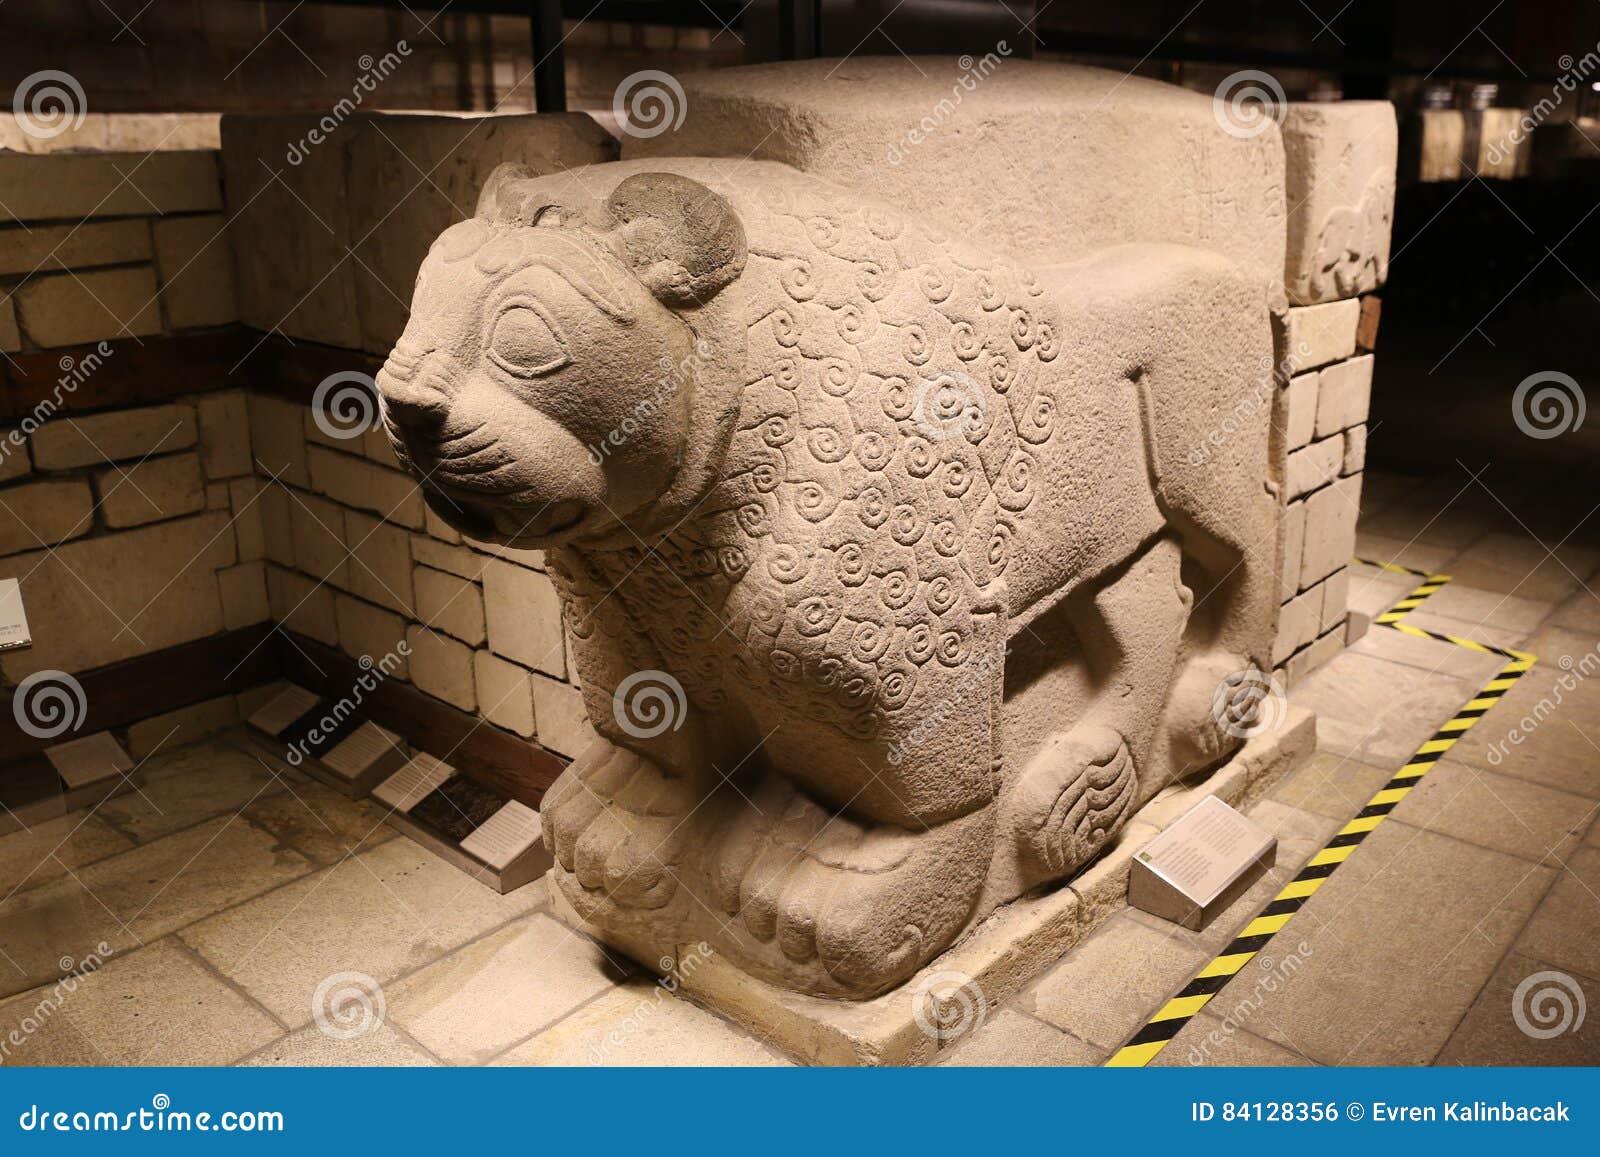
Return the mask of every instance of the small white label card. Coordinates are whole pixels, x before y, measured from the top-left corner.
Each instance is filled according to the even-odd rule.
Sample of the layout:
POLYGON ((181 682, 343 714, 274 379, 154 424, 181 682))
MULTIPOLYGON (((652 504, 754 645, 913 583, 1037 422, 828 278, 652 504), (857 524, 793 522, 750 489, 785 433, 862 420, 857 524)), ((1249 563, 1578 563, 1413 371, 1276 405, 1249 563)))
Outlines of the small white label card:
POLYGON ((23 603, 19 580, 12 578, 0 579, 0 651, 29 647, 32 641, 23 603))
POLYGON ((289 685, 276 696, 261 706, 248 719, 249 725, 271 736, 277 737, 295 721, 316 705, 318 700, 315 693, 295 685, 289 685))
POLYGON ((542 828, 539 814, 533 808, 514 800, 506 803, 478 828, 461 841, 460 848, 496 870, 504 869, 541 838, 542 828))
POLYGON ((1215 795, 1210 795, 1173 823, 1138 854, 1138 860, 1168 884, 1181 891, 1196 907, 1205 908, 1266 852, 1274 840, 1270 834, 1215 795))
POLYGON ((412 759, 374 789, 373 796, 401 813, 407 813, 418 803, 454 775, 454 769, 449 765, 426 753, 419 752, 412 759))
POLYGON ((392 751, 400 749, 401 743, 399 736, 369 721, 363 723, 322 757, 323 765, 345 779, 354 779, 392 751))

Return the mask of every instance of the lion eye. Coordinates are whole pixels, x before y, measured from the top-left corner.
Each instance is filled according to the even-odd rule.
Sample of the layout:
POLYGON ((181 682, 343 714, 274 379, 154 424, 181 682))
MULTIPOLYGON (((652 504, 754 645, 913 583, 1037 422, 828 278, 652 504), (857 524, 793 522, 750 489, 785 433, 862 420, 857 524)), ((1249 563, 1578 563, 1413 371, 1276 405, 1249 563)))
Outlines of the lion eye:
POLYGON ((567 364, 569 359, 558 335, 540 311, 524 304, 504 310, 495 321, 489 344, 489 357, 506 372, 523 377, 538 376, 552 372, 567 364))

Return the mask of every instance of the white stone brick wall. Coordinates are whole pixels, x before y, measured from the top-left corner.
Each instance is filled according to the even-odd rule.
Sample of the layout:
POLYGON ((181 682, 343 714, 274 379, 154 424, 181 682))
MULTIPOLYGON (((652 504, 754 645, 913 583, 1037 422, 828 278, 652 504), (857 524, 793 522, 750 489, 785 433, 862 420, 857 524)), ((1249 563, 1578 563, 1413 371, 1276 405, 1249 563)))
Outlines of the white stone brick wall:
POLYGON ((1374 365, 1372 347, 1377 316, 1377 291, 1386 276, 1397 150, 1394 112, 1386 102, 1289 105, 1284 122, 1288 243, 1284 279, 1290 305, 1277 327, 1282 384, 1273 418, 1284 512, 1280 541, 1280 618, 1271 660, 1280 678, 1289 686, 1339 651, 1347 640, 1349 564, 1354 548, 1374 365))

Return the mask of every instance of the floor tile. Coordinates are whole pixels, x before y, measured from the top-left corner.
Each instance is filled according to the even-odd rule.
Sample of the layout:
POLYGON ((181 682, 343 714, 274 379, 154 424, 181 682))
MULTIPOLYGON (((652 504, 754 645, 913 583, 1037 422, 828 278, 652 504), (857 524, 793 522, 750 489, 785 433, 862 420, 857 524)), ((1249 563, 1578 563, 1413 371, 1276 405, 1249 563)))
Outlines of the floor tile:
POLYGON ((1517 942, 1517 950, 1562 968, 1575 969, 1589 976, 1600 976, 1600 851, 1589 846, 1576 850, 1517 942))
POLYGON ((1533 861, 1559 866, 1576 847, 1600 811, 1600 802, 1448 759, 1438 763, 1394 809, 1394 819, 1533 861))
POLYGON ((1347 757, 1324 753, 1319 753, 1274 785, 1269 797, 1285 804, 1344 822, 1353 817, 1393 777, 1395 769, 1376 767, 1347 757))
MULTIPOLYGON (((1151 1067, 1303 1067, 1315 1065, 1309 1058, 1250 1032, 1243 1025, 1250 1023, 1250 1006, 1241 1007, 1233 1016, 1226 1018, 1212 1014, 1207 1007, 1177 1034, 1151 1063, 1151 1067)), ((1213 1003, 1219 1003, 1236 981, 1225 987, 1213 1003)))
POLYGON ((139 789, 102 804, 96 814, 114 827, 144 843, 220 815, 234 815, 251 802, 280 789, 273 773, 257 757, 216 739, 155 756, 141 764, 137 776, 139 789))
POLYGON ((1478 589, 1511 594, 1534 601, 1564 600, 1580 587, 1580 582, 1600 566, 1600 550, 1570 545, 1556 547, 1552 556, 1548 551, 1554 540, 1541 545, 1520 532, 1488 534, 1445 565, 1454 580, 1478 589))
POLYGON ((1418 578, 1403 576, 1379 569, 1354 566, 1351 570, 1350 586, 1347 596, 1347 607, 1373 617, 1386 612, 1413 590, 1422 580, 1418 578))
POLYGON ((1541 661, 1519 680, 1450 750, 1450 758, 1507 775, 1600 800, 1600 740, 1600 713, 1592 702, 1593 694, 1576 695, 1568 689, 1577 674, 1541 661))
POLYGON ((1469 504, 1470 493, 1455 494, 1461 489, 1457 486, 1441 498, 1429 497, 1403 501, 1361 518, 1361 528, 1366 533, 1411 543, 1416 543, 1460 549, 1481 538, 1486 530, 1483 521, 1469 504))
POLYGON ((233 1063, 284 1032, 270 1017, 216 977, 171 941, 162 941, 123 956, 112 957, 102 968, 81 979, 73 992, 55 988, 29 992, 0 1005, 0 1036, 25 1027, 28 1018, 44 1026, 13 1052, 10 1062, 31 1065, 219 1065, 233 1063), (42 1014, 41 1002, 55 1002, 53 1010, 42 1014))
POLYGON ((1351 756, 1371 765, 1399 768, 1434 731, 1474 695, 1478 685, 1465 680, 1345 650, 1293 689, 1290 700, 1317 713, 1318 749, 1323 752, 1351 756))
POLYGON ((1249 1030, 1324 1064, 1423 1064, 1438 1052, 1489 976, 1549 884, 1552 870, 1390 820, 1379 826, 1301 910, 1286 929, 1290 944, 1273 943, 1276 957, 1293 950, 1300 962, 1272 991, 1262 992, 1249 1030))
POLYGON ((412 1042, 385 1024, 378 1023, 366 1031, 345 1039, 330 1035, 314 1024, 290 1034, 251 1054, 237 1063, 247 1067, 432 1067, 438 1063, 412 1042))
POLYGON ((792 1063, 741 1029, 667 991, 660 983, 636 977, 596 998, 495 1060, 494 1065, 595 1067, 782 1066, 792 1063))
MULTIPOLYGON (((1389 563, 1436 574, 1444 562, 1458 554, 1460 548, 1419 542, 1409 542, 1404 538, 1397 538, 1371 533, 1358 525, 1355 556, 1372 562, 1389 563)), ((1351 576, 1367 572, 1365 567, 1356 567, 1351 576)), ((1404 576, 1393 575, 1397 580, 1404 581, 1404 576)), ((1412 580, 1413 587, 1421 580, 1412 580)))
POLYGON ((366 974, 382 985, 435 961, 448 951, 529 911, 538 903, 542 890, 530 887, 501 897, 406 839, 396 839, 303 878, 268 895, 184 930, 183 939, 293 1029, 311 1023, 313 994, 327 977, 347 970, 366 974))
POLYGON ((1433 1063, 1441 1065, 1543 1066, 1600 1066, 1600 1017, 1588 1014, 1600 1006, 1600 981, 1556 969, 1548 963, 1513 952, 1508 954, 1433 1063), (1587 1009, 1581 1023, 1576 1014, 1579 1007, 1587 1009))
POLYGON ((1600 590, 1591 582, 1588 590, 1578 590, 1552 612, 1548 620, 1549 624, 1592 635, 1600 635, 1600 596, 1600 590))
POLYGON ((377 846, 399 835, 384 823, 388 809, 369 800, 353 800, 321 784, 309 781, 285 782, 283 791, 261 798, 245 809, 244 818, 272 833, 278 840, 319 865, 331 865, 354 853, 377 846))
POLYGON ((987 1016, 984 1023, 959 1043, 943 1053, 935 1063, 943 1067, 1047 1067, 1094 1066, 1102 1063, 1110 1051, 1089 1044, 1051 1025, 1009 1009, 999 1009, 987 1016))
POLYGON ((1455 637, 1509 649, 1522 649, 1533 632, 1497 626, 1487 623, 1449 617, 1428 611, 1425 606, 1405 616, 1404 622, 1408 625, 1455 637))
POLYGON ((1554 603, 1506 593, 1476 589, 1459 578, 1455 577, 1427 599, 1422 607, 1432 613, 1476 624, 1483 624, 1526 634, 1532 632, 1555 608, 1554 603))
POLYGON ((1347 649, 1346 654, 1361 655, 1417 668, 1428 674, 1443 674, 1462 679, 1474 689, 1489 680, 1507 661, 1502 657, 1442 641, 1417 636, 1374 624, 1363 637, 1347 649))
POLYGON ((0 837, 0 899, 11 892, 38 886, 64 874, 67 870, 131 848, 134 841, 108 825, 96 815, 76 811, 69 814, 0 837))
POLYGON ((483 1064, 519 1041, 544 1028, 623 978, 595 942, 538 912, 450 953, 443 959, 389 987, 389 1016, 435 1055, 452 1064, 483 1064))
POLYGON ((1207 961, 1210 955, 1181 938, 1134 921, 1124 914, 1110 919, 1052 968, 1017 1005, 1023 1010, 1090 1043, 1109 1050, 1121 1046, 1171 994, 1188 981, 1207 961))

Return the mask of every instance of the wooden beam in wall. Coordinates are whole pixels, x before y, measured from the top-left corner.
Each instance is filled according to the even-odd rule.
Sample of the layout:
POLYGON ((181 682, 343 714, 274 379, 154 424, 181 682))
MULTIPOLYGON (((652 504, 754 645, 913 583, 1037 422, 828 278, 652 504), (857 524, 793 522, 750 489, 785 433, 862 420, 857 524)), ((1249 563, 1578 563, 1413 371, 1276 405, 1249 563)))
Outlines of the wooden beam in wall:
POLYGON ((74 733, 49 739, 38 739, 20 730, 12 709, 13 688, 4 689, 5 705, 0 718, 0 762, 24 758, 69 739, 128 724, 220 696, 235 694, 279 677, 279 658, 273 646, 264 643, 272 625, 263 622, 121 661, 74 675, 84 692, 85 719, 74 733))

